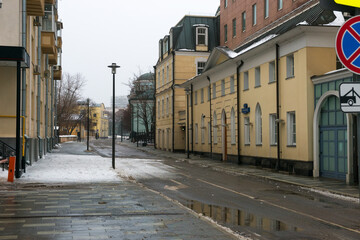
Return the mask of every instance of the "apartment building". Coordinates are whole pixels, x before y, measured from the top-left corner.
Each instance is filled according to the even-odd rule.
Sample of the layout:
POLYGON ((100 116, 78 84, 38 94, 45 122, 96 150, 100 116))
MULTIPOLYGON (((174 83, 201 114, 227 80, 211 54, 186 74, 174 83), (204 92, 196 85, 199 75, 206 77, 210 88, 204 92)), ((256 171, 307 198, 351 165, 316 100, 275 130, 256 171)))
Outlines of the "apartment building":
POLYGON ((159 41, 159 55, 157 63, 155 67, 156 87, 156 148, 170 151, 185 151, 185 124, 186 117, 185 100, 185 93, 183 89, 178 86, 190 78, 191 78, 201 73, 204 67, 211 50, 218 45, 218 16, 190 16, 186 15, 173 27, 170 30, 170 34, 166 36, 159 41))
POLYGON ((6 152, 16 151, 17 158, 16 163, 16 177, 20 177, 26 166, 37 160, 50 151, 55 143, 56 110, 55 106, 56 100, 56 80, 61 80, 61 57, 62 39, 61 34, 62 24, 58 19, 58 5, 56 0, 33 0, 21 1, 3 0, 0 10, 0 91, 0 144, 6 152))

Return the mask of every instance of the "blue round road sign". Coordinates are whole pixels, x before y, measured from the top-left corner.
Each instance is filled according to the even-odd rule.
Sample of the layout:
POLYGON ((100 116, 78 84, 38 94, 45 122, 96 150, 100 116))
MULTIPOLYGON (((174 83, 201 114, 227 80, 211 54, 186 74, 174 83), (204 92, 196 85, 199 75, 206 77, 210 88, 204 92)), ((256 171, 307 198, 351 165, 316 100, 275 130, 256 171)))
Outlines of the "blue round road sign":
POLYGON ((336 49, 337 55, 339 59, 345 67, 356 74, 360 74, 360 16, 356 16, 348 20, 339 30, 336 39, 336 49))

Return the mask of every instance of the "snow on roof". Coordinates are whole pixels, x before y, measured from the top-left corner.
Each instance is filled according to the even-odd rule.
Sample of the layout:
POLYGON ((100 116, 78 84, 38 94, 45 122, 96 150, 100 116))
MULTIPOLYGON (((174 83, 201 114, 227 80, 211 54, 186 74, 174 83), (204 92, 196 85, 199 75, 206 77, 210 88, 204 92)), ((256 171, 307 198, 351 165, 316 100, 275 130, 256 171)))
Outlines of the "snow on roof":
POLYGON ((272 34, 270 35, 269 35, 252 44, 246 48, 242 50, 238 53, 237 53, 235 57, 243 54, 251 50, 252 49, 257 47, 265 43, 278 36, 278 34, 272 34))
POLYGON ((205 27, 209 28, 209 25, 203 24, 194 24, 193 27, 205 27))
POLYGON ((324 24, 324 26, 342 26, 345 22, 344 16, 343 16, 342 12, 337 11, 333 11, 333 12, 336 17, 336 19, 332 22, 328 24, 324 24))

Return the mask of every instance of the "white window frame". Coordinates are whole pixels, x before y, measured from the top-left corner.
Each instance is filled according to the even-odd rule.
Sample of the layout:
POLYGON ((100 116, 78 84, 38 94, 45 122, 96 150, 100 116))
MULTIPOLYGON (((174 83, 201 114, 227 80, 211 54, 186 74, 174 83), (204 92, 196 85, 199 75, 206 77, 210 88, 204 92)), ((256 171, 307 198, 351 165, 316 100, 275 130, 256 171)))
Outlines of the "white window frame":
POLYGON ((228 0, 224 0, 224 8, 227 8, 228 6, 228 0))
POLYGON ((295 111, 291 111, 293 112, 287 112, 287 145, 290 146, 296 146, 296 116, 295 111))
POLYGON ((270 146, 276 146, 277 144, 277 133, 278 133, 277 129, 278 125, 276 121, 277 116, 275 115, 277 114, 269 114, 269 126, 270 146))
POLYGON ((196 65, 197 69, 197 75, 200 75, 203 71, 205 69, 206 61, 198 61, 196 65))
POLYGON ((278 0, 277 3, 277 9, 280 10, 283 8, 283 0, 278 0))
POLYGON ((252 23, 254 27, 257 23, 257 6, 258 5, 254 4, 252 6, 252 16, 253 14, 252 19, 253 22, 252 23))
POLYGON ((225 96, 225 80, 223 80, 225 79, 221 80, 221 96, 225 96))
POLYGON ((231 144, 234 144, 232 145, 236 144, 236 133, 235 118, 235 114, 234 107, 233 109, 232 107, 230 120, 231 124, 230 122, 231 132, 231 144))
POLYGON ((195 134, 194 132, 195 138, 195 144, 198 144, 198 125, 199 124, 195 123, 195 134))
POLYGON ((217 136, 218 127, 217 124, 217 117, 216 112, 214 112, 213 119, 213 137, 214 141, 213 139, 214 144, 217 144, 218 143, 217 136))
POLYGON ((235 81, 234 76, 231 76, 230 79, 230 93, 234 93, 235 91, 235 81))
POLYGON ((208 28, 206 27, 196 27, 196 45, 203 45, 208 46, 208 28), (204 44, 200 43, 199 42, 199 37, 201 36, 205 36, 205 42, 204 44), (198 31, 203 31, 201 30, 205 30, 205 32, 200 32, 198 31))
POLYGON ((242 32, 245 32, 246 30, 246 11, 242 12, 242 32))
POLYGON ((264 17, 265 19, 269 17, 269 0, 264 0, 264 17))
POLYGON ((243 79, 244 77, 243 81, 244 79, 243 83, 244 85, 244 90, 248 90, 249 88, 249 75, 248 71, 247 71, 243 73, 243 79))
POLYGON ((286 56, 286 73, 287 78, 293 78, 295 73, 294 70, 294 54, 290 54, 286 56))
POLYGON ((269 63, 269 83, 271 83, 275 82, 276 77, 275 74, 276 71, 275 66, 275 61, 273 61, 269 63))
POLYGON ((256 145, 262 145, 262 113, 261 108, 259 104, 257 104, 255 112, 255 132, 256 136, 255 137, 256 145))
POLYGON ((250 145, 250 118, 248 117, 244 117, 244 144, 246 145, 250 145))
POLYGON ((232 21, 232 34, 233 38, 235 38, 237 34, 237 25, 236 21, 237 21, 235 17, 232 21))
POLYGON ((261 85, 261 71, 260 66, 259 66, 255 68, 255 87, 260 87, 261 85))

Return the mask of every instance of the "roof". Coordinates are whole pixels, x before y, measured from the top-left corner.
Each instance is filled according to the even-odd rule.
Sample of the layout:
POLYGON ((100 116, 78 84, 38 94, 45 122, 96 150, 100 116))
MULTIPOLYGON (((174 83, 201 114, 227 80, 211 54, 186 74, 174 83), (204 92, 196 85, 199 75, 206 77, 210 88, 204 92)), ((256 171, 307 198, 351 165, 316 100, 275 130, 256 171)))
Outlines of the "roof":
POLYGON ((173 36, 173 49, 178 50, 183 49, 194 50, 196 46, 196 27, 200 26, 204 26, 208 28, 208 43, 209 51, 211 50, 219 44, 218 25, 218 21, 219 21, 218 17, 212 16, 196 16, 186 15, 177 25, 171 28, 173 36))
POLYGON ((136 79, 139 80, 155 80, 155 74, 151 72, 147 73, 141 75, 136 79))

